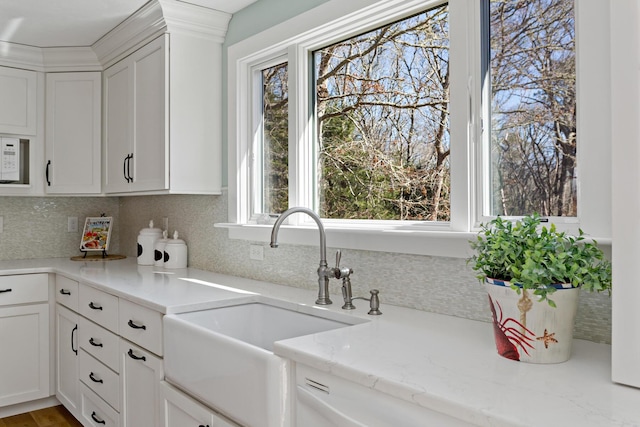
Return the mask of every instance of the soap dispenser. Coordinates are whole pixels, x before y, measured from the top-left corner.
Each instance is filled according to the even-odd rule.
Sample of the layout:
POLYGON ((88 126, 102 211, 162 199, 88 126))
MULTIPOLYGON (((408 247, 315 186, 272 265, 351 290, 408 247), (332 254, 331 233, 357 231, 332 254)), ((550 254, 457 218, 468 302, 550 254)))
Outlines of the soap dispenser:
POLYGON ((149 227, 141 230, 138 236, 137 241, 138 256, 137 261, 139 265, 154 265, 154 246, 157 240, 162 237, 162 231, 158 228, 154 228, 153 219, 149 223, 149 227))
POLYGON ((173 239, 168 239, 165 246, 164 263, 164 268, 187 268, 187 246, 184 240, 179 239, 178 231, 174 231, 173 239))

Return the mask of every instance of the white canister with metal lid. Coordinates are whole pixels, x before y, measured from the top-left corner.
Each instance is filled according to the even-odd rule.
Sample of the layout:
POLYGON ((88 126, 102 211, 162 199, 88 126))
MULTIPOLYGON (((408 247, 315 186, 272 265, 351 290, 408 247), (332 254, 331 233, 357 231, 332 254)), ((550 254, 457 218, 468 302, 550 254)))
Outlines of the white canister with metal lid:
POLYGON ((178 238, 178 232, 174 231, 173 239, 168 239, 165 246, 164 255, 164 268, 187 268, 187 246, 184 240, 178 238))
POLYGON ((162 231, 158 228, 154 228, 153 219, 149 223, 149 227, 141 230, 138 236, 137 241, 138 256, 137 261, 139 265, 154 265, 154 246, 157 240, 162 237, 162 231))
POLYGON ((154 265, 158 267, 164 267, 164 252, 166 244, 168 240, 168 233, 165 229, 162 233, 162 238, 158 239, 155 243, 154 248, 154 265))

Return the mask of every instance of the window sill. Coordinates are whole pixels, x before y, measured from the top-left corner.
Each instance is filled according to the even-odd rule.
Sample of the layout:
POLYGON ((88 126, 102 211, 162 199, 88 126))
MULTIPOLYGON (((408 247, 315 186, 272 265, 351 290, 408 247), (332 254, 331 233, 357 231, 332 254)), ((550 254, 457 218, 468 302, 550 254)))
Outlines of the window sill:
MULTIPOLYGON (((458 258, 469 258, 472 253, 468 242, 476 237, 476 233, 469 232, 418 230, 411 226, 373 229, 341 226, 324 223, 328 247, 342 249, 350 249, 419 255, 423 255, 458 258)), ((269 243, 271 237, 272 225, 252 224, 216 223, 216 227, 229 229, 229 239, 247 240, 269 243)), ((319 245, 318 229, 314 226, 295 226, 283 225, 279 230, 278 243, 283 244, 306 245, 319 245)))

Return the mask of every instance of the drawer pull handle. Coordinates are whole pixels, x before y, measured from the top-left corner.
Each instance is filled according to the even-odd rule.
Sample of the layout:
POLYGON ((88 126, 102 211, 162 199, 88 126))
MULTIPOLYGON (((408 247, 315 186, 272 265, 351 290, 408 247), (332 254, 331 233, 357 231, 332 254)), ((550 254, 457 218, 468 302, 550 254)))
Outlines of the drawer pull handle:
POLYGON ((103 383, 105 382, 101 379, 98 379, 94 377, 94 373, 92 372, 91 371, 89 376, 92 381, 98 383, 103 383))
POLYGON ((9 289, 0 290, 0 293, 4 293, 11 292, 12 290, 11 288, 7 288, 9 289))
POLYGON ((137 356, 134 354, 132 349, 130 349, 128 350, 128 354, 132 359, 137 360, 147 361, 145 356, 137 356))
POLYGON ((76 355, 78 354, 78 350, 74 346, 75 341, 74 340, 74 333, 76 333, 78 329, 78 325, 76 324, 72 330, 71 335, 71 346, 72 350, 76 355))
POLYGON ((93 411, 91 415, 91 417, 96 423, 101 424, 105 424, 107 423, 103 420, 97 417, 97 415, 95 411, 93 411))
POLYGON ((201 424, 201 425, 198 426, 201 427, 209 427, 209 425, 205 425, 207 426, 201 424))
POLYGON ((71 295, 71 292, 70 291, 65 289, 61 289, 59 292, 61 293, 59 294, 66 295, 71 295))
POLYGON ((131 319, 130 321, 129 319, 128 324, 131 328, 137 329, 141 329, 146 330, 146 326, 144 325, 139 325, 135 324, 131 319))
POLYGON ((103 344, 101 343, 96 342, 92 336, 89 340, 89 343, 94 346, 99 347, 103 347, 103 344))
POLYGON ((95 305, 94 302, 90 302, 89 305, 90 308, 96 310, 103 310, 103 307, 99 305, 95 305))

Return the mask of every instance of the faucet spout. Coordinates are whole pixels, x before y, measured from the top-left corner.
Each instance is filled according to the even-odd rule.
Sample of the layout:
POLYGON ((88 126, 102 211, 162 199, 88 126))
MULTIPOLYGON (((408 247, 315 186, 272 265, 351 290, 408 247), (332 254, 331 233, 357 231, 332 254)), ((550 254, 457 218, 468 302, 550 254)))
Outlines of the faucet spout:
POLYGON ((316 223, 319 229, 320 241, 320 260, 318 270, 318 279, 319 289, 318 298, 315 304, 324 305, 333 304, 329 297, 328 289, 329 283, 329 277, 334 273, 328 267, 326 256, 326 236, 324 227, 319 216, 313 211, 304 207, 292 207, 281 214, 275 222, 272 229, 270 246, 273 248, 278 248, 277 236, 280 228, 285 219, 290 215, 294 213, 304 213, 311 217, 316 223))

